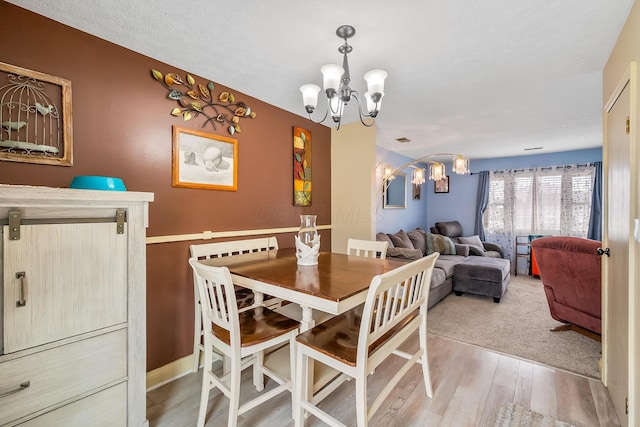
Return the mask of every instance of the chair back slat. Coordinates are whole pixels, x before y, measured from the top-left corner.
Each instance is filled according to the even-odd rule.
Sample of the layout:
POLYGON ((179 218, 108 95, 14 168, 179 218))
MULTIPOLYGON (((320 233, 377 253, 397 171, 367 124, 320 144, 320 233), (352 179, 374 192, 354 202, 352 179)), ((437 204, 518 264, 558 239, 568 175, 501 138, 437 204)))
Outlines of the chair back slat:
POLYGON ((386 254, 388 246, 388 242, 363 240, 349 238, 347 244, 347 254, 352 255, 375 258, 386 259, 386 254))
MULTIPOLYGON (((227 267, 220 267, 208 266, 200 263, 197 258, 193 257, 189 259, 189 263, 193 269, 198 287, 202 308, 203 324, 208 325, 214 324, 228 331, 230 337, 231 345, 239 344, 240 336, 238 318, 238 311, 235 293, 230 273, 227 267)), ((206 339, 207 333, 204 334, 206 339)))
POLYGON ((241 254, 246 253, 259 252, 269 250, 278 250, 278 242, 275 236, 269 237, 231 241, 192 245, 190 247, 191 256, 200 259, 208 259, 241 254))
POLYGON ((421 315, 426 316, 431 277, 438 253, 434 253, 428 256, 412 262, 383 274, 374 277, 369 288, 364 308, 359 334, 357 359, 365 358, 360 363, 368 357, 368 349, 370 345, 386 334, 409 316, 413 315, 416 310, 420 310, 421 315))

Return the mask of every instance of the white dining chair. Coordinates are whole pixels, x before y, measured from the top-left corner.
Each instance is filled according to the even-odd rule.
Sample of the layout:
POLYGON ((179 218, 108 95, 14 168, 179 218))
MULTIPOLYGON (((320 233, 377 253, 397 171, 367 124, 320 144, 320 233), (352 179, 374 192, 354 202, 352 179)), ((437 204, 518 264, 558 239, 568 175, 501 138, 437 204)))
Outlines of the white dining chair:
POLYGON ((375 258, 386 259, 386 255, 388 247, 388 242, 378 241, 364 240, 349 238, 347 244, 347 254, 375 258))
POLYGON ((320 392, 314 395, 308 383, 310 360, 327 365, 355 380, 355 406, 357 427, 364 427, 392 390, 415 363, 421 364, 425 390, 428 397, 433 395, 427 353, 427 306, 431 277, 438 253, 434 253, 373 278, 364 304, 351 311, 336 317, 299 335, 296 340, 295 409, 295 426, 304 425, 305 413, 312 414, 331 426, 345 425, 317 406, 326 393, 320 392), (369 405, 367 397, 367 377, 392 354, 408 359, 385 384, 373 401, 369 405), (419 349, 412 355, 398 349, 417 329, 419 337, 419 349))
MULTIPOLYGON (((278 249, 278 242, 275 236, 262 238, 248 239, 233 241, 217 242, 211 243, 190 245, 190 252, 191 256, 200 260, 215 258, 253 252, 278 249)), ((200 365, 201 353, 204 353, 204 346, 202 342, 203 333, 202 326, 202 318, 201 307, 196 278, 194 273, 194 330, 193 353, 194 361, 192 371, 197 372, 200 365)), ((279 305, 280 300, 275 299, 268 299, 267 306, 271 307, 279 305)), ((247 295, 243 295, 243 300, 248 299, 247 295)), ((244 305, 247 303, 243 302, 239 305, 244 305)))
POLYGON ((190 258, 189 262, 195 274, 201 303, 204 326, 204 347, 205 357, 200 405, 197 426, 204 426, 207 412, 209 393, 212 388, 217 388, 230 400, 229 405, 228 426, 236 426, 237 417, 285 391, 292 391, 294 380, 294 341, 299 329, 299 323, 262 306, 239 309, 236 302, 234 286, 228 268, 203 265, 195 258, 190 258), (261 376, 265 375, 278 383, 276 387, 240 405, 241 372, 249 366, 257 367, 261 376), (290 372, 289 378, 279 375, 262 363, 258 356, 266 350, 289 344, 290 372), (229 370, 218 377, 213 369, 213 351, 214 347, 229 359, 229 370))

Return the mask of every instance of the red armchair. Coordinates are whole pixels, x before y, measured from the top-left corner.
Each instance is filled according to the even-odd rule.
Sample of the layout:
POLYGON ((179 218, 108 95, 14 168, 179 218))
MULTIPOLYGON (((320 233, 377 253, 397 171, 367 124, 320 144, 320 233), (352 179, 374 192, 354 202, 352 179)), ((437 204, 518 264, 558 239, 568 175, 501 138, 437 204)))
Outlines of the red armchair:
POLYGON ((538 265, 540 277, 543 284, 552 318, 569 325, 553 329, 558 330, 572 329, 582 332, 572 325, 580 327, 597 334, 601 334, 601 259, 596 250, 601 246, 601 242, 587 239, 563 236, 542 237, 531 242, 531 246, 535 255, 538 265))

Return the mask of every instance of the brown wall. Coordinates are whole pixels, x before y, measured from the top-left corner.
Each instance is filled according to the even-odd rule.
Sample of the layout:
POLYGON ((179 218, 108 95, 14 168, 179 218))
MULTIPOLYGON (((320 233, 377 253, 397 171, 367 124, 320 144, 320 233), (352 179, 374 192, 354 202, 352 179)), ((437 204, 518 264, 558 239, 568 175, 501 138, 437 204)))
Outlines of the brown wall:
MULTIPOLYGON (((128 190, 155 193, 155 202, 150 205, 148 236, 198 233, 205 230, 222 231, 299 226, 299 214, 310 213, 318 214, 318 225, 330 224, 330 129, 223 86, 216 81, 216 95, 222 90, 230 90, 257 113, 256 119, 242 119, 242 133, 238 134, 238 192, 177 188, 171 186, 172 142, 171 125, 200 129, 203 119, 198 118, 185 122, 168 114, 177 104, 168 98, 166 89, 151 76, 150 69, 186 75, 183 71, 4 2, 0 2, 0 61, 72 80, 74 166, 66 167, 0 161, 0 183, 67 187, 75 175, 101 175, 122 177, 128 190), (292 205, 292 126, 304 127, 312 132, 313 207, 297 208, 292 205)), ((192 353, 193 283, 187 263, 189 242, 147 245, 147 298, 148 371, 192 353)), ((281 248, 293 246, 293 236, 278 235, 281 248)), ((331 249, 330 233, 322 232, 323 251, 331 249)), ((205 131, 229 136, 226 130, 206 128, 205 131)), ((194 76, 197 81, 207 83, 206 77, 194 76)))

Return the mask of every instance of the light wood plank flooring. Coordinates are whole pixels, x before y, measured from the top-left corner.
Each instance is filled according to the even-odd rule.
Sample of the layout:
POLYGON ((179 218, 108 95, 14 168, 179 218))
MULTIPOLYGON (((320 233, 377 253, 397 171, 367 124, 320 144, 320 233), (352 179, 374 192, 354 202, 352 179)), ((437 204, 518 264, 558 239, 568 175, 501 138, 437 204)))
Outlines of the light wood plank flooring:
MULTIPOLYGON (((430 366, 434 390, 434 399, 427 399, 419 365, 411 368, 372 419, 370 426, 436 426, 451 427, 474 426, 494 426, 496 416, 503 405, 512 402, 577 426, 619 426, 607 391, 600 381, 544 366, 430 334, 428 341, 430 366)), ((148 393, 147 400, 147 412, 151 427, 190 427, 196 425, 202 374, 201 369, 198 374, 187 375, 148 393)), ((241 416, 238 425, 243 426, 285 427, 294 425, 291 419, 291 398, 289 393, 285 393, 241 416)), ((353 382, 346 382, 322 403, 324 409, 348 425, 355 424, 355 407, 353 382)), ((210 392, 207 426, 226 426, 229 401, 216 389, 210 392)), ((393 357, 379 367, 369 381, 370 401, 382 387, 401 361, 393 357)), ((241 396, 253 396, 256 392, 251 383, 251 369, 243 372, 243 385, 241 396)), ((307 420, 306 426, 320 426, 325 424, 314 418, 307 420)), ((409 348, 417 346, 417 336, 404 344, 409 348)), ((266 390, 274 385, 267 384, 266 390)))

